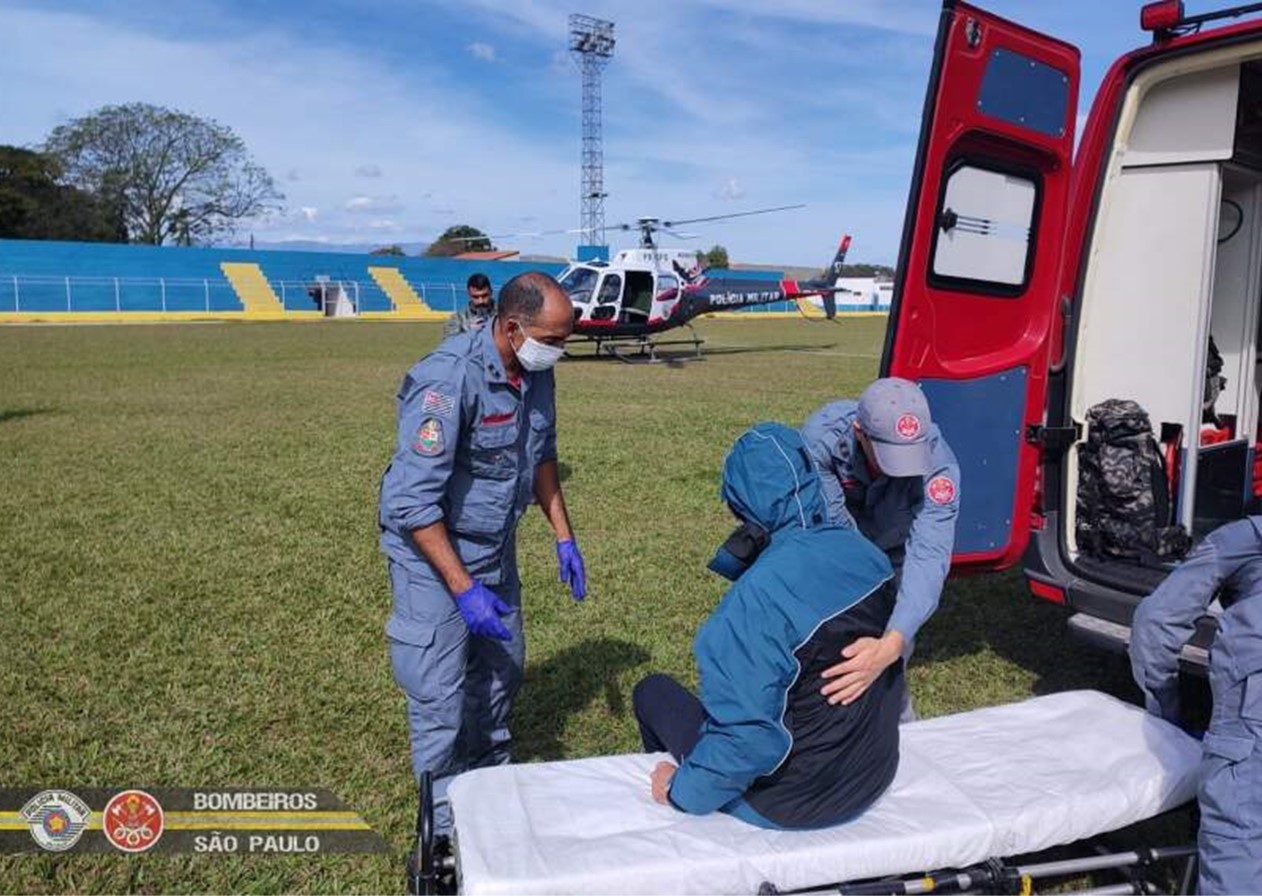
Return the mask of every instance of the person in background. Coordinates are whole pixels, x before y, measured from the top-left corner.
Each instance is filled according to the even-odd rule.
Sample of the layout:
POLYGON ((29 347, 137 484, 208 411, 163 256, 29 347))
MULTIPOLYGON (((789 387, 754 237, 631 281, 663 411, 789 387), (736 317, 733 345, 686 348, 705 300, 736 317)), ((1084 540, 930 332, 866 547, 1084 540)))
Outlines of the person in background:
POLYGON ((444 325, 444 337, 478 328, 492 318, 495 308, 491 283, 485 274, 479 272, 471 275, 467 280, 466 287, 468 302, 466 309, 454 312, 452 317, 444 325))

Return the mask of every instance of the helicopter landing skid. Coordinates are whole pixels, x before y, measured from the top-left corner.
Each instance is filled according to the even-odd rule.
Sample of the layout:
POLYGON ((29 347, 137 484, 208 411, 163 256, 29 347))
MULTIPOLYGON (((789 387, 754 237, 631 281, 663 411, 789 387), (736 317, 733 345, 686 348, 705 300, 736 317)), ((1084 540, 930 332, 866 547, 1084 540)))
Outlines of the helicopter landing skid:
POLYGON ((603 354, 629 364, 660 363, 664 361, 678 362, 702 359, 702 346, 704 341, 690 324, 684 324, 690 333, 687 337, 674 339, 656 340, 648 336, 630 337, 615 339, 597 340, 596 350, 598 355, 603 354), (663 358, 658 356, 658 350, 663 346, 692 345, 692 352, 691 356, 663 358))

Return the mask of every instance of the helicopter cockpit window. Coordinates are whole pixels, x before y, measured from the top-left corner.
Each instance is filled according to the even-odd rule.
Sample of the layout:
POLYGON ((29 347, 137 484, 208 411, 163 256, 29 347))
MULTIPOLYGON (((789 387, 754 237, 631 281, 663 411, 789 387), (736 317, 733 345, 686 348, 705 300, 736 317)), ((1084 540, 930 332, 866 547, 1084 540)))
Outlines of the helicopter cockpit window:
POLYGON ((931 283, 992 295, 1017 296, 1023 292, 1028 282, 1033 254, 1032 230, 1038 213, 1039 183, 1033 176, 980 166, 961 161, 948 172, 941 198, 929 278, 931 283))
POLYGON ((656 299, 659 301, 666 301, 677 297, 679 285, 679 281, 677 277, 671 274, 659 274, 657 278, 657 290, 656 299))
POLYGON ((598 304, 615 304, 620 300, 622 289, 622 279, 620 275, 613 273, 607 273, 601 282, 597 298, 598 304))
POLYGON ((597 278, 597 272, 591 268, 581 267, 576 267, 567 272, 559 281, 560 285, 570 297, 572 301, 585 303, 590 301, 597 278))

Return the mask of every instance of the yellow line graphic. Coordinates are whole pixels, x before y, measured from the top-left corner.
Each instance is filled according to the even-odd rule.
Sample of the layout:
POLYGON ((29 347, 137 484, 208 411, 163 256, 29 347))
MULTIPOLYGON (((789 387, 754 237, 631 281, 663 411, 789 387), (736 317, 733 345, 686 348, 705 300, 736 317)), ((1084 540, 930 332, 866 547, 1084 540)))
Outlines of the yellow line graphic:
MULTIPOLYGON (((355 830, 370 831, 371 827, 354 812, 342 811, 281 812, 269 811, 213 812, 209 811, 174 811, 165 813, 164 830, 318 830, 322 831, 355 830)), ((0 812, 0 831, 23 831, 29 829, 29 823, 16 812, 0 812)), ((93 812, 88 824, 88 830, 102 830, 102 821, 99 812, 93 812)))

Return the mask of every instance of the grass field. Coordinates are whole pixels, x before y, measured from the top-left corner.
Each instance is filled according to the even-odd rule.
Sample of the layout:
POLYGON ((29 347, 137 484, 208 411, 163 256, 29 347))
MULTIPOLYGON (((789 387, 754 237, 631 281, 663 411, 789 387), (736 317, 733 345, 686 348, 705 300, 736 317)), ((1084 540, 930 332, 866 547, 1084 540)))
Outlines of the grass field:
MULTIPOLYGON (((377 485, 394 443, 394 392, 406 367, 437 342, 438 324, 275 324, 0 328, 0 733, 0 786, 328 787, 394 845, 397 854, 347 857, 95 856, 0 856, 0 889, 45 892, 397 892, 415 810, 401 696, 392 682, 382 631, 390 600, 375 528, 377 485)), ((773 418, 795 425, 824 400, 857 393, 877 370, 883 318, 829 324, 796 321, 706 322, 707 359, 699 363, 635 367, 597 360, 569 359, 558 368, 559 442, 566 495, 588 565, 590 598, 576 606, 558 582, 550 535, 537 512, 527 516, 519 535, 530 660, 514 726, 521 760, 540 760, 638 749, 628 694, 640 676, 659 669, 693 682, 691 636, 722 591, 704 564, 731 524, 717 497, 719 462, 735 436, 754 421, 773 418)), ((1097 687, 1131 699, 1134 691, 1122 662, 1080 650, 1064 639, 1062 611, 1029 598, 1016 575, 955 580, 921 638, 909 678, 922 715, 936 715, 1074 687, 1097 687)))

